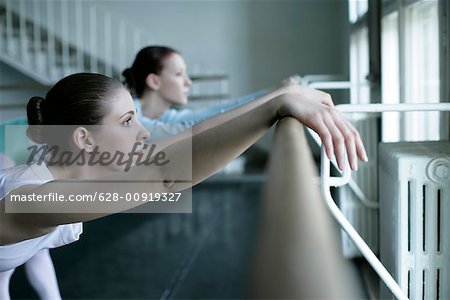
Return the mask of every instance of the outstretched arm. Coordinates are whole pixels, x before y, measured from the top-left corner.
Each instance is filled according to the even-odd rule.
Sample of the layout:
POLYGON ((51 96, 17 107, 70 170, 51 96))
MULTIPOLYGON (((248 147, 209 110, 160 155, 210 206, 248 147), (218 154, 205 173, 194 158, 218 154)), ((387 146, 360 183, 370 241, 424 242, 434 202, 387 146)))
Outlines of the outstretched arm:
MULTIPOLYGON (((343 170, 346 152, 352 169, 356 169, 358 156, 361 160, 367 160, 364 148, 358 133, 349 123, 334 107, 329 95, 317 90, 297 85, 288 85, 254 101, 211 119, 202 122, 192 128, 192 133, 186 132, 170 140, 158 144, 172 161, 169 165, 160 168, 159 179, 165 181, 172 181, 176 183, 170 187, 171 191, 183 190, 201 181, 214 173, 245 150, 259 139, 278 119, 285 117, 294 117, 318 133, 322 139, 327 151, 327 155, 331 158, 335 152, 339 167, 343 170), (192 165, 187 165, 188 170, 179 166, 186 165, 186 153, 190 153, 192 148, 192 165), (177 183, 176 179, 184 179, 188 177, 192 180, 177 183)), ((116 174, 117 178, 128 176, 132 178, 149 179, 149 171, 147 167, 137 166, 127 174, 116 174)), ((165 187, 154 186, 157 190, 165 187)))
POLYGON ((140 103, 136 102, 139 118, 141 122, 151 133, 151 141, 160 140, 180 133, 203 121, 232 110, 271 93, 284 86, 298 84, 298 80, 294 75, 285 79, 278 85, 267 90, 266 89, 255 92, 240 98, 210 105, 206 107, 197 109, 184 109, 176 111, 169 111, 159 118, 155 120, 142 116, 140 103))
MULTIPOLYGON (((344 164, 345 148, 352 168, 356 168, 357 157, 366 161, 366 155, 360 138, 357 132, 333 106, 330 96, 325 93, 306 87, 295 85, 289 85, 276 90, 261 98, 238 108, 198 124, 192 128, 192 135, 187 132, 177 136, 172 140, 158 144, 171 159, 171 163, 163 167, 147 166, 142 165, 131 168, 129 172, 119 172, 102 179, 120 182, 109 186, 108 192, 121 191, 129 186, 131 191, 139 193, 143 185, 135 186, 124 182, 131 179, 135 180, 154 181, 146 184, 144 192, 162 192, 183 190, 201 181, 215 172, 228 162, 240 154, 257 140, 279 119, 285 117, 294 117, 318 133, 323 141, 329 157, 335 153, 339 165, 342 169, 344 164), (184 164, 186 158, 182 153, 192 145, 192 180, 177 182, 176 180, 185 176, 187 170, 177 167, 184 164), (167 186, 164 182, 175 180, 173 185, 167 186)), ((48 227, 66 223, 88 220, 129 209, 140 203, 124 202, 111 203, 113 209, 103 214, 78 213, 56 214, 33 214, 33 227, 48 227)), ((83 182, 75 181, 62 183, 54 181, 35 188, 29 189, 27 193, 54 193, 77 194, 81 190, 85 193, 99 192, 96 182, 83 182)), ((19 217, 23 223, 25 217, 19 217)))
MULTIPOLYGON (((198 156, 203 158, 208 157, 212 158, 216 161, 222 159, 227 162, 239 154, 252 144, 277 120, 284 117, 294 117, 318 133, 324 143, 329 159, 335 154, 339 167, 343 170, 346 150, 351 169, 356 169, 358 158, 366 162, 367 158, 363 144, 357 131, 343 116, 340 112, 336 110, 329 94, 310 88, 298 85, 288 85, 275 90, 267 95, 233 110, 198 124, 192 128, 192 141, 194 149, 193 153, 194 157, 198 156)), ((161 147, 173 146, 182 139, 191 137, 191 133, 187 132, 159 143, 161 147)), ((219 164, 211 167, 219 168, 223 165, 219 164)), ((202 162, 196 162, 195 166, 200 166, 202 162)))

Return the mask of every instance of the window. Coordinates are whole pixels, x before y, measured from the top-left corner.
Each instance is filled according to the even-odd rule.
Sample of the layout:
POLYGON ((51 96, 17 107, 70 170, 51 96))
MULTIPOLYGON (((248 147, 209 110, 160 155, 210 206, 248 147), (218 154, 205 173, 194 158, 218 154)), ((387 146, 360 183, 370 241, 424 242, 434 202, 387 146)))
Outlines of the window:
POLYGON ((350 38, 350 80, 352 84, 350 92, 351 104, 364 103, 370 103, 370 89, 368 84, 366 78, 369 73, 369 49, 368 28, 366 22, 364 21, 367 17, 368 4, 368 0, 349 0, 349 17, 352 24, 352 30, 350 38))
POLYGON ((351 23, 353 23, 357 22, 360 17, 367 13, 368 9, 368 0, 349 0, 349 18, 351 23))
POLYGON ((370 103, 370 92, 369 87, 366 83, 366 77, 369 73, 369 57, 368 34, 368 30, 366 26, 353 33, 351 37, 350 56, 350 61, 351 65, 350 70, 350 79, 352 84, 351 93, 351 103, 370 103))
MULTIPOLYGON (((381 101, 388 104, 401 103, 436 103, 442 101, 440 93, 440 67, 447 65, 440 62, 440 31, 445 32, 439 26, 439 20, 444 18, 439 12, 439 5, 446 0, 384 0, 380 2, 382 7, 381 18, 381 101)), ((378 46, 374 39, 377 30, 375 28, 369 44, 369 33, 371 29, 367 24, 377 25, 373 18, 377 18, 375 11, 368 11, 369 7, 368 1, 349 0, 349 17, 351 25, 350 50, 350 78, 352 82, 351 97, 351 103, 365 103, 376 102, 378 93, 371 95, 371 90, 368 86, 366 78, 370 71, 369 62, 372 54, 376 55, 378 46)), ((436 112, 410 112, 408 113, 383 113, 382 122, 382 140, 388 142, 404 140, 409 141, 448 139, 448 114, 436 112)), ((373 0, 375 10, 377 1, 373 0)), ((375 55, 372 59, 377 60, 375 55)))
MULTIPOLYGON (((438 1, 398 1, 396 7, 391 0, 389 8, 389 14, 385 15, 382 21, 382 103, 431 103, 440 101, 439 88, 439 32, 438 1)), ((382 141, 395 141, 404 140, 408 141, 431 140, 437 140, 441 138, 440 133, 440 114, 436 112, 414 112, 401 115, 396 113, 384 113, 382 121, 382 141)))
MULTIPOLYGON (((408 103, 428 103, 439 102, 439 35, 438 12, 438 1, 421 1, 406 8, 405 15, 404 68, 404 83, 405 81, 404 101, 408 103)), ((410 113, 405 115, 404 130, 404 138, 407 140, 436 140, 440 139, 439 132, 440 121, 438 112, 430 113, 410 113)))
MULTIPOLYGON (((398 16, 398 12, 394 12, 383 18, 382 22, 381 43, 381 47, 382 63, 381 67, 382 73, 382 103, 395 104, 400 102, 400 87, 399 64, 399 39, 398 16)), ((398 141, 400 138, 400 113, 383 113, 382 120, 382 141, 389 142, 398 141)))

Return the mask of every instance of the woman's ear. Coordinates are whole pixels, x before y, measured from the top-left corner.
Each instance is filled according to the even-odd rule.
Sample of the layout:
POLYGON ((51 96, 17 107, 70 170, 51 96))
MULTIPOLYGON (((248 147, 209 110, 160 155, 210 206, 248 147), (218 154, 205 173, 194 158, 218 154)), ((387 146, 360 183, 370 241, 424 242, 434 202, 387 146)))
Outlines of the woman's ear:
POLYGON ((146 78, 146 83, 148 87, 152 90, 158 90, 160 86, 160 80, 159 76, 153 73, 150 73, 146 78))
POLYGON ((73 131, 72 138, 75 145, 79 150, 83 150, 89 153, 93 151, 95 146, 95 142, 94 138, 90 132, 84 127, 78 127, 73 131))

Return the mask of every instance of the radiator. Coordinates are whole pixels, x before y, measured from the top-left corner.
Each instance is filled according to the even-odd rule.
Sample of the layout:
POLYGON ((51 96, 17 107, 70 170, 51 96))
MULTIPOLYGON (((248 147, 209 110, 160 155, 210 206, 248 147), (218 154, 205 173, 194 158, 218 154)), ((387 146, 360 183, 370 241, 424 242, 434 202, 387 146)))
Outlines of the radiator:
MULTIPOLYGON (((352 178, 370 201, 374 202, 378 202, 377 154, 377 150, 379 138, 379 117, 373 114, 366 114, 361 113, 357 114, 352 114, 349 119, 359 132, 366 148, 369 159, 368 163, 359 163, 357 172, 352 172, 352 178)), ((352 224, 374 253, 378 253, 378 210, 373 208, 369 208, 360 201, 350 187, 347 185, 338 189, 339 207, 348 220, 352 224)), ((354 244, 344 231, 342 231, 342 239, 343 253, 345 257, 350 258, 360 256, 359 250, 354 245, 354 244)))
MULTIPOLYGON (((380 256, 383 263, 410 299, 450 299, 449 273, 450 269, 450 142, 446 141, 426 142, 392 143, 380 144, 379 152, 380 206, 380 256)), ((392 297, 386 287, 382 285, 380 295, 382 299, 392 297)))

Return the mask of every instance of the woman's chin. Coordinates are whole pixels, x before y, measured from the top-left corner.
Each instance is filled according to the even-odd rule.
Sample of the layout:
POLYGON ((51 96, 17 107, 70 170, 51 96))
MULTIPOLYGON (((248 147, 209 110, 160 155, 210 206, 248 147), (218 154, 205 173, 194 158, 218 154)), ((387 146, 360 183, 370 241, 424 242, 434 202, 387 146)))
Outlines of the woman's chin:
POLYGON ((173 102, 173 106, 177 107, 181 107, 187 105, 188 101, 188 99, 187 98, 183 98, 173 102))

